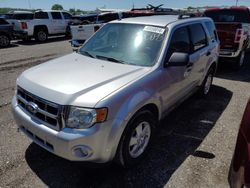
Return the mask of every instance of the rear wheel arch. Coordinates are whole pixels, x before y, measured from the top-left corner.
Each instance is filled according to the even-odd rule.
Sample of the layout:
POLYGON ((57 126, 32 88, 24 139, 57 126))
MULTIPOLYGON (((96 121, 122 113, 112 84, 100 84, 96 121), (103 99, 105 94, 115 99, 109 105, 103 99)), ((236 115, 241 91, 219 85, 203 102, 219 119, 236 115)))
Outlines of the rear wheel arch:
POLYGON ((48 34, 48 27, 45 25, 38 25, 34 27, 34 33, 40 30, 43 30, 47 32, 48 34))

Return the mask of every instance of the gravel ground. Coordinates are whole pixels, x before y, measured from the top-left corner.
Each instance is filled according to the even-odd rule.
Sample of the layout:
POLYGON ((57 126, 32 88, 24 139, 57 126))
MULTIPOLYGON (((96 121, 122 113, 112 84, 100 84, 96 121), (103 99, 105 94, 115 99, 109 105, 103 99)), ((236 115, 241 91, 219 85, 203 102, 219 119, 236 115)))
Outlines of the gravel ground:
POLYGON ((65 54, 71 53, 72 50, 68 41, 61 38, 55 39, 50 39, 46 44, 37 44, 33 42, 27 43, 21 43, 15 42, 12 47, 5 49, 0 49, 0 167, 0 187, 122 187, 192 187, 228 187, 227 176, 235 144, 238 128, 247 100, 250 95, 250 54, 246 60, 245 65, 239 73, 233 71, 225 65, 221 67, 214 81, 214 85, 211 93, 207 99, 199 99, 194 95, 172 112, 162 121, 157 133, 157 137, 149 154, 144 161, 132 169, 128 170, 123 170, 113 164, 103 165, 99 166, 76 162, 70 162, 54 155, 44 150, 32 143, 22 133, 18 133, 10 110, 10 99, 14 95, 15 81, 18 75, 27 68, 65 54))

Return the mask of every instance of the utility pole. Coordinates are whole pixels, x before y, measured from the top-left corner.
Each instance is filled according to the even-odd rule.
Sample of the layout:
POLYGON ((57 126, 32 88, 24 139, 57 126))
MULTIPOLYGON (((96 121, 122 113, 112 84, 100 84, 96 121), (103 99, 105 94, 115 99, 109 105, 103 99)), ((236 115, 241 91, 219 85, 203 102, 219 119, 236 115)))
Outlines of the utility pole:
POLYGON ((29 8, 30 9, 31 9, 31 5, 30 0, 28 0, 29 8))
POLYGON ((238 6, 238 1, 240 0, 236 0, 236 6, 238 6))

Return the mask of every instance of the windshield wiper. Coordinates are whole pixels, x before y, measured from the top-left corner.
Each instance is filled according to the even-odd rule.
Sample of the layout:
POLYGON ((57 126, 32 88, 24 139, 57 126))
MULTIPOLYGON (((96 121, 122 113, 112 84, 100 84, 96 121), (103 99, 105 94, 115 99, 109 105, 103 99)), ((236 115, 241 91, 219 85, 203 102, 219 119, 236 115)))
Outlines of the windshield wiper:
POLYGON ((124 61, 120 60, 110 57, 103 56, 99 55, 96 55, 96 58, 103 59, 107 59, 105 60, 111 61, 116 63, 120 63, 124 64, 124 61))
POLYGON ((92 58, 96 58, 94 56, 87 51, 81 51, 79 52, 83 55, 86 55, 92 58))

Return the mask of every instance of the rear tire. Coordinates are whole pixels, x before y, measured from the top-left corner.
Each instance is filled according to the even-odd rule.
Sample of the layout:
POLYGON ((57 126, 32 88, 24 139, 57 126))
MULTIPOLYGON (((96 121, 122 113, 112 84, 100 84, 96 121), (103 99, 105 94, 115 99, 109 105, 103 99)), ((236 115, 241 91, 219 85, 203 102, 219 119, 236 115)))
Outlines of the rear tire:
POLYGON ((48 34, 46 30, 44 29, 37 29, 35 33, 35 37, 36 41, 41 42, 45 42, 47 40, 48 36, 48 34))
POLYGON ((239 69, 243 66, 245 58, 245 50, 241 52, 238 57, 236 57, 233 63, 233 69, 236 70, 241 70, 239 69))
POLYGON ((214 75, 215 73, 215 68, 211 67, 208 71, 202 84, 200 87, 199 92, 199 96, 202 97, 206 97, 209 93, 211 89, 212 84, 214 75))
POLYGON ((125 168, 128 168, 133 166, 140 162, 146 155, 148 150, 149 149, 153 138, 154 132, 155 126, 156 128, 157 121, 156 117, 148 110, 144 110, 139 112, 129 121, 129 122, 121 138, 116 155, 116 162, 120 165, 125 168))
POLYGON ((0 34, 0 47, 8 47, 10 44, 10 39, 7 35, 3 34, 0 34))

